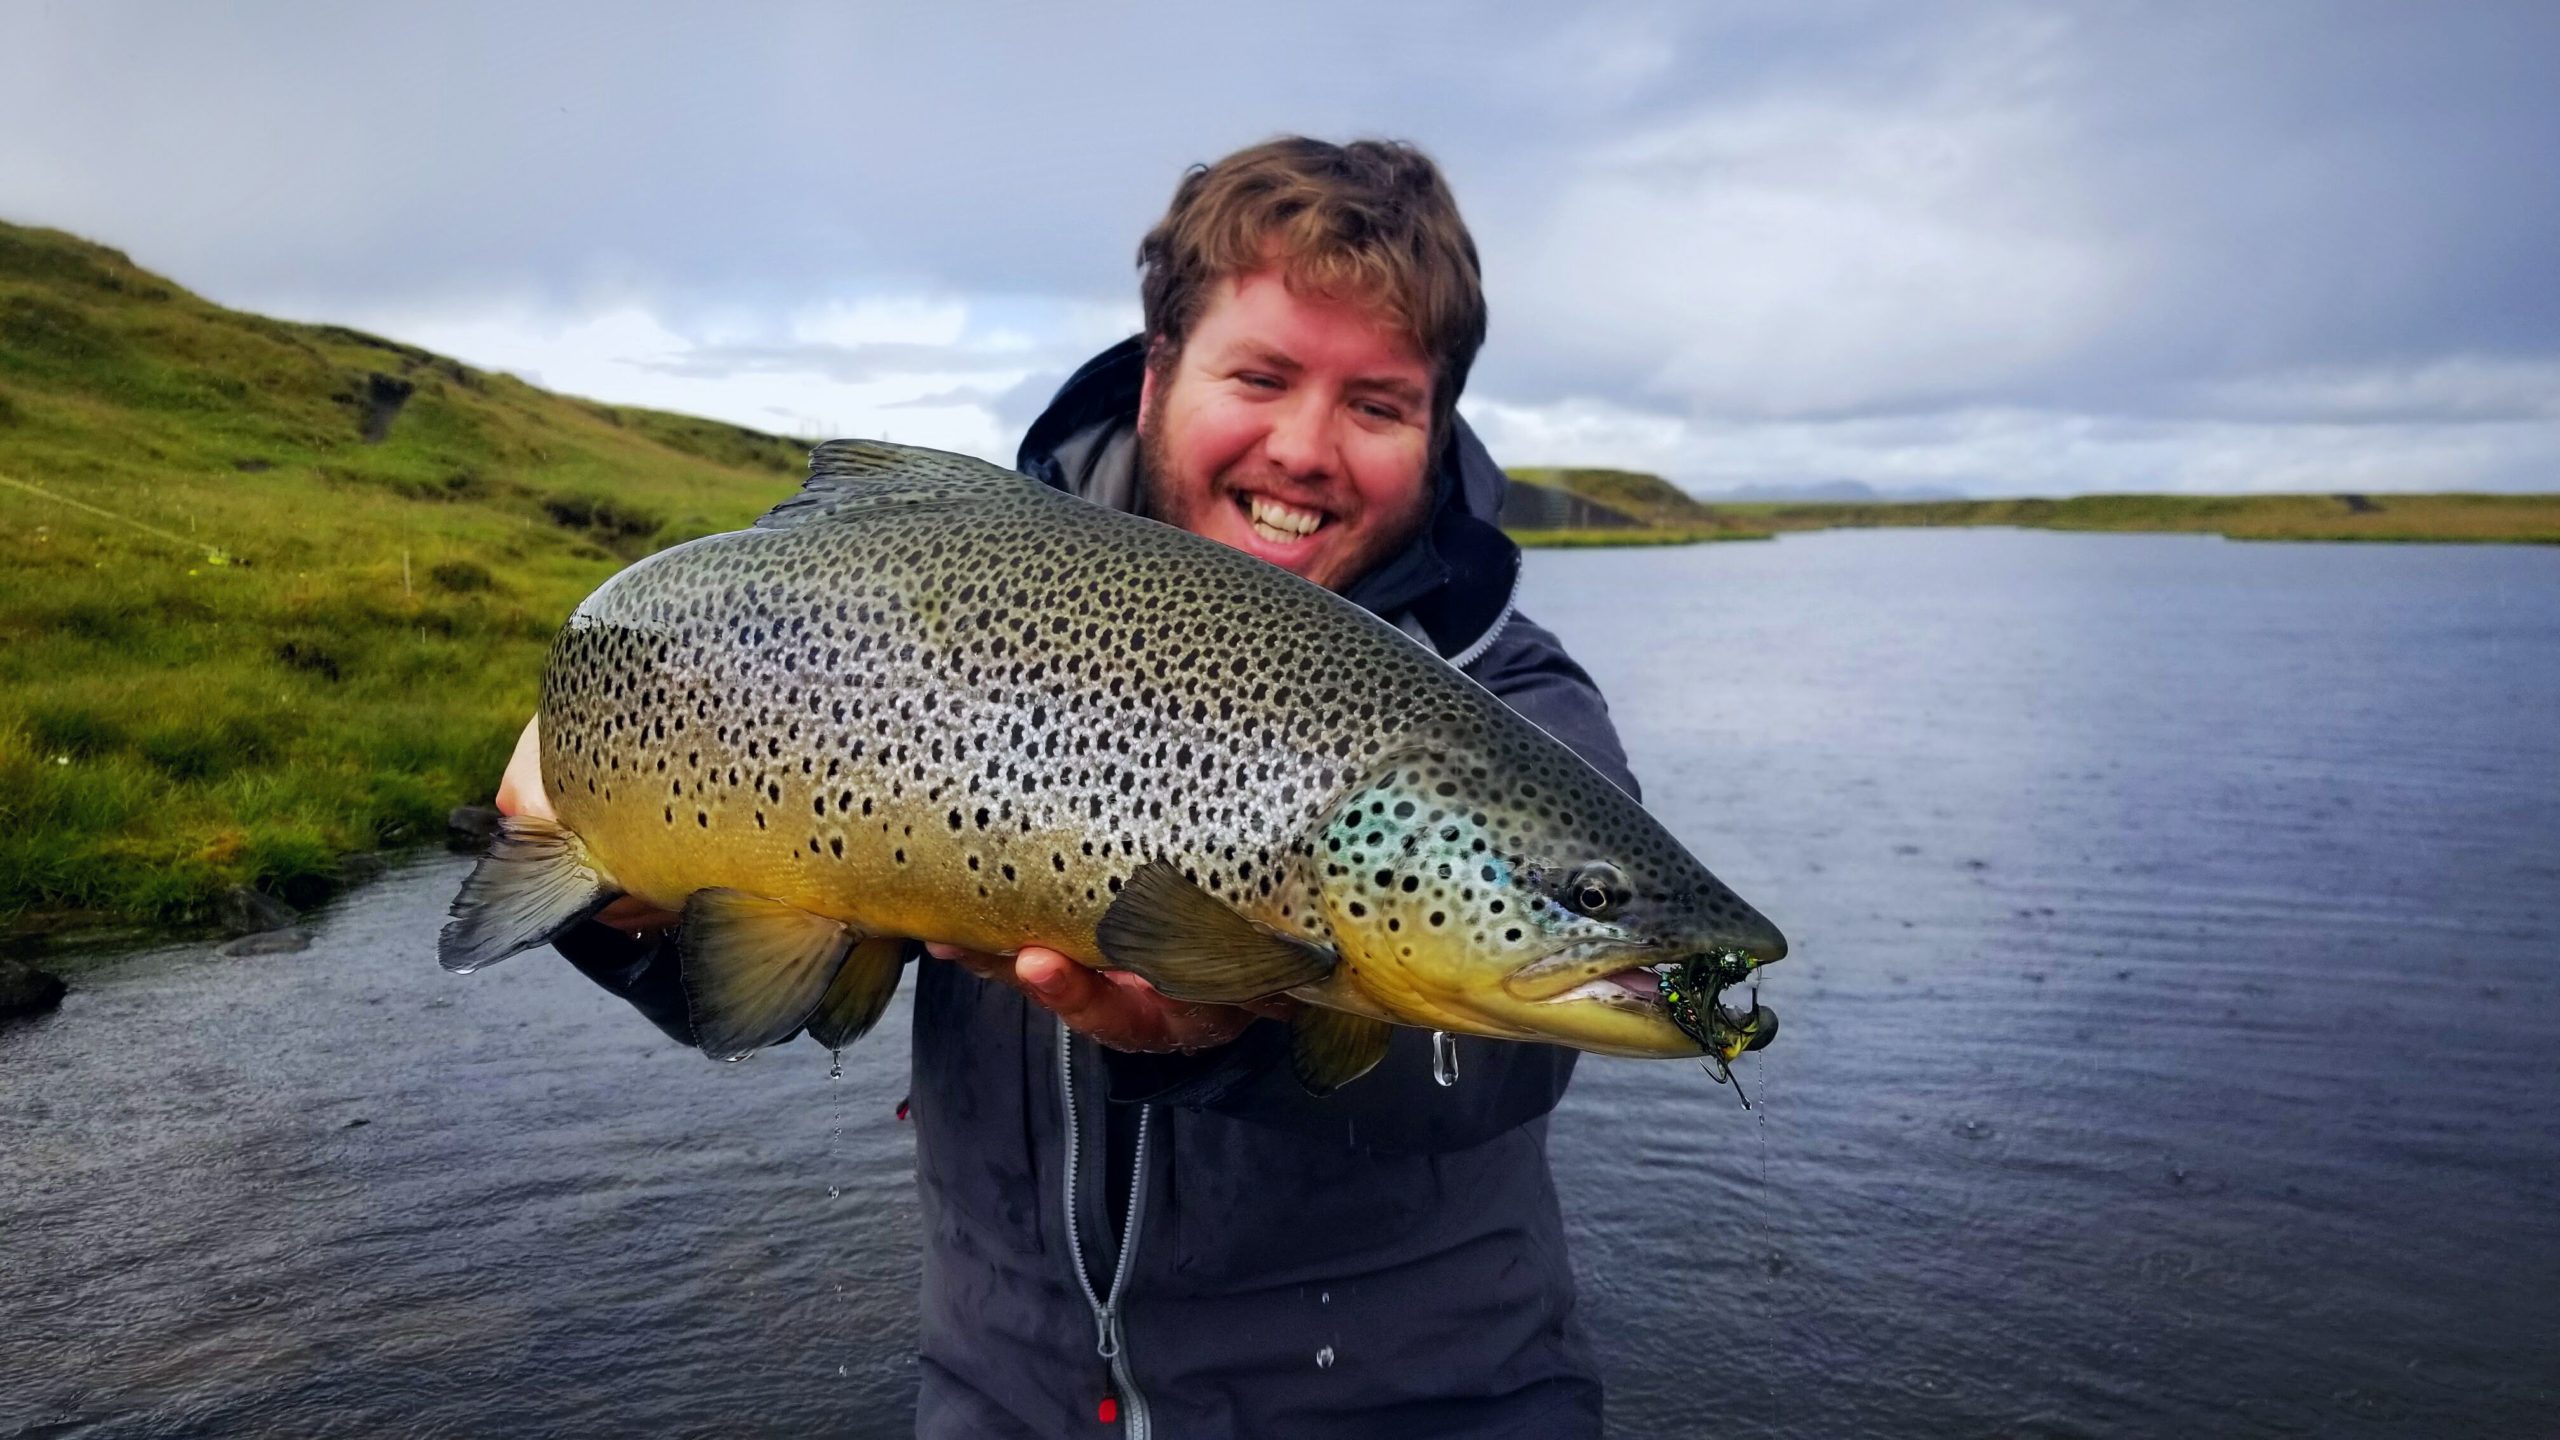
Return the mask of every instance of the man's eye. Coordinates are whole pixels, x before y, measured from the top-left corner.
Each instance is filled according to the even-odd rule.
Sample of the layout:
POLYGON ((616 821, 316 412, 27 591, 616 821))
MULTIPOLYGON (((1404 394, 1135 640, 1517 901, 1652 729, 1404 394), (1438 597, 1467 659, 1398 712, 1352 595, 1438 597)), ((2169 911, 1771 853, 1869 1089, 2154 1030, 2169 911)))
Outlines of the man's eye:
POLYGON ((1371 418, 1390 423, 1399 422, 1402 418, 1401 412, 1390 406, 1376 403, 1364 403, 1358 407, 1361 413, 1371 418))
POLYGON ((1247 373, 1239 376, 1241 383, 1254 388, 1277 389, 1281 384, 1276 377, 1265 374, 1247 373))

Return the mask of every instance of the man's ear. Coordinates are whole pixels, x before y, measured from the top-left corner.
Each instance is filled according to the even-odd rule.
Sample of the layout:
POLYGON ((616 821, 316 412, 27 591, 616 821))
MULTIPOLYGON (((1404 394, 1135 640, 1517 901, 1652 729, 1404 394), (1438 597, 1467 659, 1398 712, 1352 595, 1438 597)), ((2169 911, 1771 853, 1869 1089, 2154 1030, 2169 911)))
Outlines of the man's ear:
POLYGON ((1142 380, 1137 419, 1140 429, 1144 430, 1148 424, 1156 397, 1163 341, 1159 338, 1150 338, 1142 367, 1142 380))

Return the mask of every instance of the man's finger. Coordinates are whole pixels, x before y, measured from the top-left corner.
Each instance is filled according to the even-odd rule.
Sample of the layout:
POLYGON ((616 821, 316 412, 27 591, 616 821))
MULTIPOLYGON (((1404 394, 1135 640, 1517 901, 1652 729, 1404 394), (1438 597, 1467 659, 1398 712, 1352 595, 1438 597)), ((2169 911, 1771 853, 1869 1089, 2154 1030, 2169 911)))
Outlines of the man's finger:
POLYGON ((1061 1017, 1071 1027, 1117 1049, 1158 1050, 1170 1047, 1162 1017, 1147 1000, 1113 983, 1113 977, 1087 969, 1055 951, 1028 948, 1016 958, 1016 976, 1039 1003, 1061 1017))
POLYGON ((656 931, 672 928, 681 922, 681 915, 659 909, 641 900, 627 895, 610 903, 593 917, 597 922, 614 929, 630 932, 656 931))
POLYGON ((503 814, 531 816, 546 819, 556 818, 542 783, 540 765, 539 715, 527 722, 513 751, 495 796, 495 805, 503 814))

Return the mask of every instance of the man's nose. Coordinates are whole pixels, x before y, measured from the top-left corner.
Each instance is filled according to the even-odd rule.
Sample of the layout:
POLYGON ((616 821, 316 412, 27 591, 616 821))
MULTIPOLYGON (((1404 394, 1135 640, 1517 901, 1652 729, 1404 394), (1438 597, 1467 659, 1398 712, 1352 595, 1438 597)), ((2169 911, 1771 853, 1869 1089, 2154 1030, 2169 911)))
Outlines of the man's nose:
POLYGON ((1276 469, 1293 478, 1322 478, 1332 473, 1335 448, 1331 407, 1318 395, 1303 391, 1273 408, 1271 428, 1264 441, 1265 454, 1276 469))

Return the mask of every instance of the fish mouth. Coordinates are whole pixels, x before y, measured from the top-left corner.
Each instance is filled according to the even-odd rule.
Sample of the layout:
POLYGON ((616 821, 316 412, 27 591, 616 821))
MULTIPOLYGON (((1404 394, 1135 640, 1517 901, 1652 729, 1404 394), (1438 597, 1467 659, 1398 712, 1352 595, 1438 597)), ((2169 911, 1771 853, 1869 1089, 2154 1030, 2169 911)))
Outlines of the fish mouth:
MULTIPOLYGON (((1747 981, 1763 960, 1740 950, 1718 950, 1671 960, 1646 961, 1642 956, 1629 956, 1625 964, 1540 999, 1542 1005, 1595 1004, 1633 1015, 1667 1021, 1724 1066, 1744 1053, 1764 1048, 1774 1039, 1779 1025, 1776 1013, 1758 1002, 1755 984, 1748 1009, 1740 1013, 1722 1003, 1725 991, 1747 981)), ((1568 951, 1593 951, 1596 945, 1566 947, 1568 951)), ((1576 957, 1577 962, 1587 965, 1592 957, 1576 957)))

